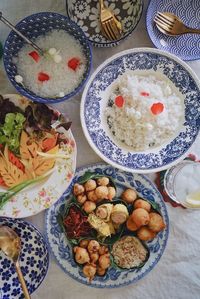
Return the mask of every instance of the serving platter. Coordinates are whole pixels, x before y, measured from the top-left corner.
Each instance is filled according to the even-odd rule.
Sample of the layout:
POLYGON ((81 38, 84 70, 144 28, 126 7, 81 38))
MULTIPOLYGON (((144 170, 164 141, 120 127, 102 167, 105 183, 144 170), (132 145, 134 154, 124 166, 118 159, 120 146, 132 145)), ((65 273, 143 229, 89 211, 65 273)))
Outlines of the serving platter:
MULTIPOLYGON (((69 153, 69 159, 57 159, 52 173, 42 181, 35 184, 27 187, 11 198, 0 210, 0 216, 2 217, 23 218, 35 215, 40 212, 48 208, 57 201, 69 185, 73 177, 76 167, 76 157, 77 153, 75 140, 70 129, 67 132, 65 129, 65 139, 66 145, 62 149, 63 152, 69 153)), ((25 109, 29 102, 26 98, 16 94, 9 95, 5 95, 4 98, 8 98, 15 103, 15 105, 25 109)), ((0 191, 6 191, 1 186, 0 191)))
MULTIPOLYGON (((30 223, 24 221, 20 219, 15 219, 0 217, 0 226, 3 225, 8 226, 14 230, 19 236, 21 240, 21 245, 22 245, 19 263, 28 289, 31 295, 40 285, 44 279, 47 273, 49 265, 49 255, 48 248, 41 233, 30 223)), ((24 298, 24 297, 17 275, 13 262, 8 258, 0 250, 0 298, 5 299, 11 298, 20 299, 24 298)))
POLYGON ((169 224, 167 210, 162 198, 162 197, 152 182, 146 177, 142 175, 124 172, 106 164, 96 164, 87 166, 77 169, 75 176, 70 186, 59 200, 51 207, 47 210, 45 220, 45 225, 47 240, 53 254, 58 264, 66 274, 67 274, 77 281, 92 287, 103 288, 114 288, 119 287, 133 283, 135 283, 146 275, 155 267, 162 255, 166 246, 169 232, 169 224), (81 269, 74 260, 73 255, 72 248, 64 233, 61 229, 60 225, 57 220, 57 216, 65 209, 66 204, 69 200, 72 190, 72 186, 84 175, 86 171, 94 172, 99 175, 109 176, 115 183, 118 191, 117 196, 119 196, 124 188, 135 188, 139 196, 156 202, 160 207, 160 211, 166 225, 165 229, 156 236, 152 241, 148 241, 147 245, 150 251, 150 256, 145 265, 141 268, 122 271, 113 267, 109 268, 105 276, 101 277, 97 275, 90 283, 83 274, 81 269))
POLYGON ((92 75, 85 88, 82 96, 80 114, 83 131, 88 142, 94 151, 105 161, 113 166, 126 171, 141 173, 149 173, 164 170, 177 163, 186 157, 190 148, 197 137, 200 127, 200 87, 198 78, 189 66, 174 55, 165 52, 160 50, 148 48, 136 48, 121 52, 111 57, 101 64, 92 75), (162 76, 168 80, 180 93, 182 103, 184 106, 184 111, 183 120, 176 133, 160 146, 153 147, 145 151, 135 151, 130 147, 114 138, 110 131, 108 123, 105 116, 105 109, 108 105, 110 92, 117 79, 124 74, 131 71, 135 74, 162 76))
POLYGON ((200 28, 200 24, 199 19, 200 9, 199 0, 188 1, 186 0, 175 0, 177 1, 169 0, 153 0, 149 2, 146 17, 146 26, 149 36, 156 47, 158 48, 176 55, 180 58, 186 61, 200 59, 200 53, 199 34, 186 34, 174 36, 169 36, 162 33, 158 30, 153 20, 157 12, 170 12, 178 16, 188 27, 195 28, 200 28))

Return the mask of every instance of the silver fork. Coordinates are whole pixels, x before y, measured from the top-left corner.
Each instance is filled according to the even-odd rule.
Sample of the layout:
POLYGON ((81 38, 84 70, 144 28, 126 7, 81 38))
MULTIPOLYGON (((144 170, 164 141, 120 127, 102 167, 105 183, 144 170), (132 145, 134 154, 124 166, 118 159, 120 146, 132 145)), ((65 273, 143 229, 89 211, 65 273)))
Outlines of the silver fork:
POLYGON ((1 21, 15 32, 22 38, 30 45, 35 49, 42 55, 44 54, 44 51, 33 42, 25 36, 12 25, 7 19, 2 16, 2 12, 0 12, 0 21, 1 21))

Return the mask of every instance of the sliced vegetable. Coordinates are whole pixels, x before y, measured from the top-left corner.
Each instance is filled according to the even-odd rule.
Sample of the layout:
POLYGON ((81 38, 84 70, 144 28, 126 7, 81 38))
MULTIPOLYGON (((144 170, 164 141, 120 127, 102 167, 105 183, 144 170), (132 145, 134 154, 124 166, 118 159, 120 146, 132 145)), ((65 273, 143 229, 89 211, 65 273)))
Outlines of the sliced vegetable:
POLYGON ((38 80, 41 82, 47 81, 51 78, 50 77, 47 73, 41 72, 38 74, 38 80))
POLYGON ((7 186, 4 181, 2 177, 0 177, 0 185, 4 187, 8 187, 7 186))
POLYGON ((159 103, 154 103, 151 107, 151 112, 155 115, 157 115, 163 112, 164 108, 164 105, 162 103, 158 102, 159 103))
POLYGON ((44 151, 48 151, 54 147, 55 147, 55 146, 57 142, 58 134, 55 134, 52 138, 48 138, 44 139, 42 143, 42 148, 43 146, 44 151))
POLYGON ((18 157, 15 156, 12 152, 8 150, 8 155, 9 161, 13 164, 18 168, 24 172, 25 170, 25 168, 21 161, 20 161, 18 157))
POLYGON ((40 60, 40 56, 39 55, 36 51, 33 51, 27 54, 30 56, 37 62, 40 60))
POLYGON ((115 99, 115 101, 114 101, 116 106, 120 108, 122 108, 123 107, 125 102, 124 98, 120 95, 121 96, 117 96, 115 99))
POLYGON ((28 180, 21 183, 10 188, 5 192, 0 192, 0 209, 2 209, 2 208, 10 199, 11 198, 23 189, 27 187, 32 184, 36 183, 42 180, 49 175, 55 170, 53 169, 51 169, 51 170, 47 172, 43 175, 35 178, 35 179, 28 180))
POLYGON ((144 91, 139 94, 142 96, 147 96, 151 95, 147 92, 144 91))
POLYGON ((75 57, 74 57, 70 59, 67 64, 68 64, 68 67, 75 71, 76 71, 77 67, 78 68, 80 64, 80 59, 79 59, 75 57))

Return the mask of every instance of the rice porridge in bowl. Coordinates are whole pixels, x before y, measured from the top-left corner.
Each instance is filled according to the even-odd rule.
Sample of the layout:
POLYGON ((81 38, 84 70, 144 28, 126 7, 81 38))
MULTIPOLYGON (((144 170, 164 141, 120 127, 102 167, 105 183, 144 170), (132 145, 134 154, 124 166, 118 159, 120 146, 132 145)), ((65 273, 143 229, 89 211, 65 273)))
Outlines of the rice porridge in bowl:
POLYGON ((31 15, 20 21, 15 27, 23 34, 37 45, 42 51, 38 51, 33 48, 12 31, 8 36, 4 46, 4 65, 9 79, 16 89, 23 95, 35 101, 43 103, 54 103, 67 100, 79 92, 82 88, 89 76, 91 67, 92 57, 91 47, 82 29, 75 23, 65 16, 56 13, 48 12, 44 12, 31 15))
POLYGON ((130 147, 136 151, 141 151, 161 145, 167 140, 173 137, 183 123, 184 119, 184 112, 183 97, 176 87, 175 89, 167 77, 163 76, 157 77, 151 72, 145 72, 137 73, 128 71, 117 78, 112 84, 110 93, 108 93, 108 100, 105 112, 106 121, 113 138, 117 142, 121 142, 130 147))
POLYGON ((23 81, 22 82, 29 90, 42 97, 62 97, 71 92, 79 85, 83 78, 83 75, 86 69, 86 58, 79 42, 71 35, 63 30, 52 30, 46 34, 38 37, 34 42, 45 51, 43 56, 41 55, 30 46, 25 44, 18 53, 17 57, 13 57, 13 61, 17 68, 17 74, 14 79, 16 80, 21 77, 23 81))
POLYGON ((160 50, 148 48, 134 48, 119 53, 108 59, 98 67, 91 77, 84 90, 81 102, 81 122, 84 133, 90 145, 101 158, 113 166, 128 172, 149 173, 167 169, 186 157, 199 132, 200 126, 200 86, 198 78, 188 65, 173 55, 160 50))

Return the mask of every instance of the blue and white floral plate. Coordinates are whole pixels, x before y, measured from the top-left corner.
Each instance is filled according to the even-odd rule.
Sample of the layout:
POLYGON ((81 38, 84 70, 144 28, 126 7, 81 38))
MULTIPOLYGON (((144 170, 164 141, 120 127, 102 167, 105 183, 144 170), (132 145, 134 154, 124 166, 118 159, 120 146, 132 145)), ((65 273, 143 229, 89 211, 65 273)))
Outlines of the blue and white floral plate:
POLYGON ((110 47, 118 45, 119 43, 130 35, 138 24, 142 14, 143 6, 143 0, 120 0, 122 1, 115 0, 109 1, 105 0, 104 2, 107 7, 113 12, 122 23, 122 35, 120 39, 113 41, 108 40, 101 34, 99 17, 100 11, 99 0, 66 0, 66 9, 68 17, 70 18, 79 25, 86 35, 91 43, 95 46, 100 47, 110 47))
POLYGON ((46 235, 51 249, 57 262, 64 272, 66 272, 69 276, 82 283, 92 287, 103 288, 115 288, 137 282, 147 274, 155 267, 162 255, 166 246, 169 230, 169 221, 166 207, 161 195, 152 182, 146 177, 142 175, 124 172, 105 164, 96 164, 84 167, 78 169, 70 187, 66 191, 57 203, 50 208, 46 213, 46 235), (82 271, 74 261, 72 249, 65 235, 61 230, 56 218, 59 212, 63 211, 66 202, 72 191, 72 187, 77 180, 88 170, 100 174, 112 177, 112 178, 116 184, 118 197, 125 188, 135 188, 140 196, 147 199, 157 202, 161 208, 161 212, 165 222, 166 226, 165 230, 159 233, 156 238, 146 243, 150 251, 150 256, 147 262, 142 268, 133 270, 120 271, 115 268, 110 267, 105 276, 101 277, 96 275, 90 284, 82 272, 82 271))
MULTIPOLYGON (((29 223, 19 219, 15 219, 0 217, 0 226, 5 225, 11 227, 20 237, 22 246, 19 263, 30 294, 32 294, 40 285, 46 276, 49 264, 49 255, 48 248, 41 234, 33 225, 29 223)), ((3 299, 23 299, 24 297, 17 275, 13 262, 8 258, 0 251, 0 298, 3 299)))
POLYGON ((200 86, 198 78, 188 65, 173 55, 160 50, 148 48, 136 48, 121 52, 108 59, 98 67, 89 80, 85 88, 82 96, 80 113, 81 115, 81 122, 84 133, 90 145, 99 156, 108 163, 122 170, 139 173, 147 173, 159 171, 166 169, 177 163, 185 157, 197 137, 200 127, 200 86), (111 133, 105 117, 105 108, 107 107, 110 95, 110 87, 119 76, 130 70, 137 74, 161 76, 171 81, 172 85, 180 94, 184 108, 183 122, 175 135, 159 147, 153 147, 146 151, 135 152, 132 148, 118 142, 111 133))
POLYGON ((185 34, 177 36, 168 36, 160 32, 155 25, 153 20, 157 12, 169 12, 173 13, 182 19, 182 20, 188 27, 195 28, 200 28, 200 4, 199 0, 194 0, 190 1, 186 0, 151 0, 148 7, 147 11, 146 20, 146 24, 148 33, 152 41, 157 48, 164 50, 176 55, 184 60, 193 60, 200 59, 200 44, 199 40, 200 38, 199 34, 185 34))

